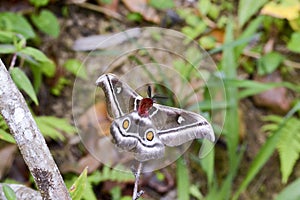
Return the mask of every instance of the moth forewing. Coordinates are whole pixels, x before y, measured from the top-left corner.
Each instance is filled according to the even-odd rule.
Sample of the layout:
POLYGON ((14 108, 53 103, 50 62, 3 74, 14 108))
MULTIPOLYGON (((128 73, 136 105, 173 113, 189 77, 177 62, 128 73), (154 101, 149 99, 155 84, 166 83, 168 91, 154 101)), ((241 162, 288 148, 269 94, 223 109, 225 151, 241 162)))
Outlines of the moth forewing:
POLYGON ((151 119, 158 130, 157 133, 160 138, 165 145, 170 146, 177 146, 194 139, 207 139, 214 143, 215 137, 214 132, 212 127, 210 123, 206 119, 200 115, 193 112, 187 111, 185 110, 157 104, 152 105, 155 109, 152 114, 151 119))
POLYGON ((113 118, 117 118, 125 115, 132 111, 137 109, 137 102, 143 98, 139 95, 131 88, 125 83, 119 80, 118 77, 112 74, 104 74, 97 79, 96 84, 98 86, 102 88, 104 92, 106 101, 107 108, 109 115, 113 118))

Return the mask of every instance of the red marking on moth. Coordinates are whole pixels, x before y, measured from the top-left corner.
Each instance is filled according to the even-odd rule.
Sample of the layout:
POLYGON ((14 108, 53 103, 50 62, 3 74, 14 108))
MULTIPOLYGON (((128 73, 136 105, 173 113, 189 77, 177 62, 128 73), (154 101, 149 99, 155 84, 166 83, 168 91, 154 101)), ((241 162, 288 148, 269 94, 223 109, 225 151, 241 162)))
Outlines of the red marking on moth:
POLYGON ((149 114, 149 112, 148 112, 153 105, 153 99, 149 98, 143 98, 140 103, 138 109, 138 114, 143 117, 147 117, 149 114))

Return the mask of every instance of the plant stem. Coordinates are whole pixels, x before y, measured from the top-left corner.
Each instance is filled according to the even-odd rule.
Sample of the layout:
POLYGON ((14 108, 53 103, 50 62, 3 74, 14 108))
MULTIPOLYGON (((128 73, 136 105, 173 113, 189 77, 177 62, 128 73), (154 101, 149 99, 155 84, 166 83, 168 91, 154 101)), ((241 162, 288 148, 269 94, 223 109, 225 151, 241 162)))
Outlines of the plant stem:
POLYGON ((134 190, 133 193, 132 200, 136 200, 140 198, 139 197, 145 192, 142 190, 138 191, 138 185, 140 176, 142 169, 143 163, 141 162, 140 161, 136 172, 134 172, 135 178, 134 190))

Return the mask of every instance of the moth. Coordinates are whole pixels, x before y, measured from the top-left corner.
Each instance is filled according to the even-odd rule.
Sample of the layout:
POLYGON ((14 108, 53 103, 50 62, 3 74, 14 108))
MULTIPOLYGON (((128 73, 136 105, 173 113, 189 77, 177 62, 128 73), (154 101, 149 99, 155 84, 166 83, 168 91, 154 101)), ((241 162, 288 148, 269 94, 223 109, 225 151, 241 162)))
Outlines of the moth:
POLYGON ((166 106, 155 103, 154 99, 151 97, 144 98, 138 94, 129 86, 124 82, 120 81, 118 77, 113 74, 107 73, 109 74, 104 74, 97 79, 96 85, 101 87, 104 92, 109 116, 113 119, 110 129, 111 134, 115 143, 120 149, 134 153, 136 159, 141 162, 153 159, 158 159, 164 157, 165 145, 171 147, 178 146, 191 140, 196 139, 204 138, 214 142, 215 137, 211 124, 203 117, 196 113, 173 107, 166 106))

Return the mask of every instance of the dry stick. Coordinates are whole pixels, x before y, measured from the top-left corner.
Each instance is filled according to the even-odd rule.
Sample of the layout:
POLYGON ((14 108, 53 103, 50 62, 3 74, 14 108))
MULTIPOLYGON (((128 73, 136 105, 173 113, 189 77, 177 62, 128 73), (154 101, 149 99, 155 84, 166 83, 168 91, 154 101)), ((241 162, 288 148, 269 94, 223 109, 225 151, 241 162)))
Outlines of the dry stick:
POLYGON ((6 197, 3 191, 3 186, 6 185, 10 187, 15 192, 16 198, 16 199, 25 200, 42 200, 41 194, 39 192, 28 187, 20 184, 6 184, 2 183, 4 184, 0 184, 0 199, 6 199, 6 197))
POLYGON ((52 200, 62 199, 63 200, 71 200, 69 193, 64 183, 61 175, 56 164, 55 163, 47 146, 45 140, 39 130, 31 114, 23 97, 12 80, 0 58, 0 112, 7 124, 19 148, 24 160, 28 167, 38 187, 43 199, 52 200))
POLYGON ((138 193, 138 188, 139 180, 142 169, 142 167, 143 163, 141 162, 139 162, 138 168, 136 172, 134 173, 135 177, 134 191, 133 192, 132 200, 136 200, 140 198, 139 197, 145 192, 142 190, 141 189, 138 193))

